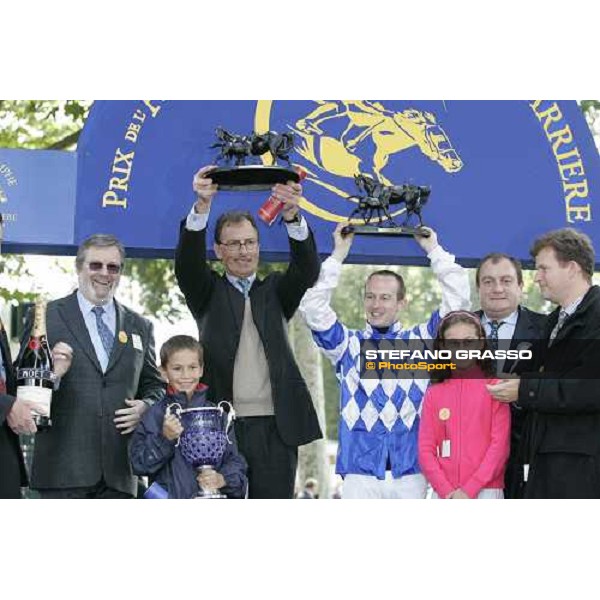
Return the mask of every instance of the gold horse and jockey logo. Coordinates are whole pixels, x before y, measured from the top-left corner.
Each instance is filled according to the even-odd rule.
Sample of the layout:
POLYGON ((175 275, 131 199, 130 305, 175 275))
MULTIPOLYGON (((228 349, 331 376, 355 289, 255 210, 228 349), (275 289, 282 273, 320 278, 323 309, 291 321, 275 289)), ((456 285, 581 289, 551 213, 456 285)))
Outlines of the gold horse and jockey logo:
MULTIPOLYGON (((349 180, 353 185, 355 176, 359 173, 369 174, 385 185, 394 185, 385 170, 392 157, 414 147, 449 174, 460 171, 464 164, 445 131, 431 112, 410 108, 400 111, 391 110, 379 102, 362 100, 344 101, 340 100, 328 101, 320 100, 312 111, 294 122, 289 127, 298 136, 295 151, 307 162, 308 180, 347 200, 349 193, 343 181, 333 181, 328 175, 349 180)), ((269 130, 272 104, 267 101, 259 101, 254 125, 257 131, 269 130)), ((303 204, 312 213, 326 219, 340 221, 341 217, 316 205, 306 197, 303 204)), ((402 214, 403 208, 391 215, 402 214)))

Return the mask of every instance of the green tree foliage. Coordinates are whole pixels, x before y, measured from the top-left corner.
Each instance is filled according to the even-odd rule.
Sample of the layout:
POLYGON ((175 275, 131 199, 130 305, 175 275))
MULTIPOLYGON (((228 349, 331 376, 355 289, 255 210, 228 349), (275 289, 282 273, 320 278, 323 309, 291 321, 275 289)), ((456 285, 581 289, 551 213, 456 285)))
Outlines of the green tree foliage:
POLYGON ((32 100, 22 101, 0 100, 0 147, 39 149, 60 149, 73 150, 92 102, 76 100, 59 101, 53 100, 32 100))
MULTIPOLYGON (((91 103, 77 100, 60 101, 50 100, 30 100, 24 101, 0 100, 0 147, 36 149, 74 149, 91 103)), ((0 262, 0 273, 9 274, 9 280, 18 282, 21 277, 31 276, 22 255, 10 255, 0 262)), ((15 304, 33 299, 33 293, 24 292, 17 287, 4 287, 0 288, 0 297, 15 304)))

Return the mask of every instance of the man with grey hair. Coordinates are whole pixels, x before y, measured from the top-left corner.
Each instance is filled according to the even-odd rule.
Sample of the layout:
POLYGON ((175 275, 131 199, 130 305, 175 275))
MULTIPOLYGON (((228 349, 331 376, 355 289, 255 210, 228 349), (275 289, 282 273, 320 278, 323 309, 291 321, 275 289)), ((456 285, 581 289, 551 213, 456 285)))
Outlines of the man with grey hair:
POLYGON ((37 432, 31 478, 31 487, 38 490, 43 498, 130 498, 136 495, 137 479, 132 473, 128 457, 129 438, 147 407, 163 394, 164 385, 156 365, 153 327, 149 321, 113 299, 124 267, 125 252, 122 244, 112 235, 96 234, 84 241, 78 249, 76 265, 79 288, 69 296, 49 303, 47 311, 47 330, 49 343, 54 347, 55 366, 63 373, 58 390, 53 393, 51 413, 53 427, 37 432))

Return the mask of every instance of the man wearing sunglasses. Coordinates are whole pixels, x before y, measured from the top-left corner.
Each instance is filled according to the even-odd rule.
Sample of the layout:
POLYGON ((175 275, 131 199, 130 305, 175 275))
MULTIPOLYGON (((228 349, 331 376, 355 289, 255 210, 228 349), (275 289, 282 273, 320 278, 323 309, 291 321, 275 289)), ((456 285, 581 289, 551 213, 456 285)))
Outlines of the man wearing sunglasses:
POLYGON ((248 462, 249 498, 292 498, 297 464, 297 448, 322 436, 308 389, 295 362, 287 337, 286 324, 293 315, 305 291, 316 281, 319 271, 319 261, 313 236, 299 210, 300 184, 275 185, 272 193, 285 204, 282 214, 289 235, 291 261, 286 273, 274 273, 261 280, 256 274, 260 255, 259 232, 250 213, 236 211, 220 215, 216 225, 214 251, 226 270, 222 278, 206 263, 206 228, 212 200, 217 190, 210 177, 211 167, 204 167, 194 176, 193 187, 198 200, 182 224, 175 265, 176 274, 187 303, 198 324, 201 339, 205 349, 205 380, 213 400, 232 400, 236 411, 235 431, 240 450, 248 462))
POLYGON ((164 385, 156 366, 153 328, 150 322, 114 299, 124 265, 125 251, 119 240, 111 235, 92 235, 79 247, 75 263, 79 288, 69 296, 49 303, 47 311, 47 328, 49 341, 54 347, 55 366, 67 373, 61 377, 59 388, 53 394, 51 411, 52 427, 37 433, 31 474, 32 488, 38 489, 42 498, 132 498, 137 493, 137 478, 133 476, 128 457, 129 434, 133 431, 148 406, 162 395, 164 385))

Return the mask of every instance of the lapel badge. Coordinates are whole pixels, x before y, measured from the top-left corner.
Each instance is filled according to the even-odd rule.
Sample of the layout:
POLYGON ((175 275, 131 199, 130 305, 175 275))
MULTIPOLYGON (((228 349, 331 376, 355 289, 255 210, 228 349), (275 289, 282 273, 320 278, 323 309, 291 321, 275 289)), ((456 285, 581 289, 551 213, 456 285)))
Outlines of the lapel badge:
POLYGON ((439 419, 442 421, 447 421, 450 417, 450 410, 447 408, 441 408, 439 412, 439 419))
POLYGON ((128 341, 128 337, 126 332, 122 330, 121 330, 118 335, 119 342, 123 344, 126 344, 128 341))

